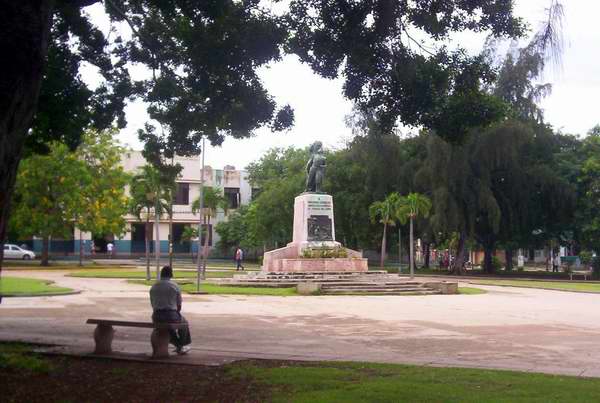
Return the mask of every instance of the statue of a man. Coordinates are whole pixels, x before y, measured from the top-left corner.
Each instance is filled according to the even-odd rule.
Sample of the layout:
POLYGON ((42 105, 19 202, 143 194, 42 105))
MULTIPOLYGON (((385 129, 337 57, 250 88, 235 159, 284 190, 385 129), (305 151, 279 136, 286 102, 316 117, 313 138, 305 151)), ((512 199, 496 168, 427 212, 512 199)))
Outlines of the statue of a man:
POLYGON ((322 185, 326 163, 325 157, 323 153, 322 145, 321 141, 317 141, 310 146, 309 151, 311 155, 306 167, 307 173, 306 187, 305 192, 311 192, 322 193, 322 185))

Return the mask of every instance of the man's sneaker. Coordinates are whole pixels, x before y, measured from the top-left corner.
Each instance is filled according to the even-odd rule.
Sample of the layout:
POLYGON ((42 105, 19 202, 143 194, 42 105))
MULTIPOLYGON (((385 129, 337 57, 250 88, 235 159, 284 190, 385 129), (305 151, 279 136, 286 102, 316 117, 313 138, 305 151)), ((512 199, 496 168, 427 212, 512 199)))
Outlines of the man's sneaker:
POLYGON ((177 354, 182 355, 184 355, 188 353, 191 349, 189 346, 181 346, 183 347, 179 348, 176 350, 177 354))

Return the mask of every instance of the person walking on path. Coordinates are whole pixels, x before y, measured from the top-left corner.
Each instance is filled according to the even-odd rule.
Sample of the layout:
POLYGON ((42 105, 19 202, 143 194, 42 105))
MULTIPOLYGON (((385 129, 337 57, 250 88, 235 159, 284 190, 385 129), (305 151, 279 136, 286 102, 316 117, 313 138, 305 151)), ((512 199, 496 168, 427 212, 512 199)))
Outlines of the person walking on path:
POLYGON ((559 272, 560 270, 561 260, 559 254, 557 253, 554 258, 553 265, 553 272, 559 272))
POLYGON ((235 253, 235 257, 236 263, 237 264, 236 271, 242 270, 244 270, 244 266, 242 265, 243 257, 244 254, 242 249, 239 247, 238 247, 235 253))
MULTIPOLYGON (((165 266, 161 269, 160 278, 150 289, 150 299, 153 310, 152 319, 154 323, 181 323, 188 324, 187 320, 181 315, 182 301, 181 291, 178 285, 172 281, 173 273, 171 266, 165 266)), ((176 347, 176 352, 181 355, 189 352, 191 341, 189 326, 184 328, 174 329, 169 329, 170 339, 170 343, 176 347)))
POLYGON ((113 254, 114 246, 112 242, 109 242, 106 247, 107 247, 107 254, 110 259, 114 258, 113 257, 113 254))

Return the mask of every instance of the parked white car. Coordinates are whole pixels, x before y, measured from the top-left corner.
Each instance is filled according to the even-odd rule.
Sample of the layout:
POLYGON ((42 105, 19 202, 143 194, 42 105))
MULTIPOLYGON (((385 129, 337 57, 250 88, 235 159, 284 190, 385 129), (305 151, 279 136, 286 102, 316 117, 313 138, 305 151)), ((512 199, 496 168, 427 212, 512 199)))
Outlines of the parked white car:
POLYGON ((16 245, 12 244, 4 244, 4 259, 16 259, 29 260, 35 258, 35 253, 31 251, 22 248, 16 245))

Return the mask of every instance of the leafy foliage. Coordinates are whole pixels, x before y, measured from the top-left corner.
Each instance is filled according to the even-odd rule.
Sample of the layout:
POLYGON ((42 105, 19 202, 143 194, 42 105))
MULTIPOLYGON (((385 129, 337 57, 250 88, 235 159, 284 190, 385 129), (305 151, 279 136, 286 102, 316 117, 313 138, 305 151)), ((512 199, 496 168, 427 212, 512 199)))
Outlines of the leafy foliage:
POLYGON ((494 76, 483 56, 469 57, 463 50, 449 51, 443 47, 435 47, 436 42, 447 38, 450 33, 468 30, 477 31, 488 31, 495 36, 520 36, 524 31, 522 22, 512 16, 512 2, 463 1, 447 0, 431 2, 325 2, 318 0, 293 0, 290 5, 288 21, 292 33, 288 47, 319 74, 326 78, 345 77, 344 95, 365 109, 376 110, 378 123, 388 132, 398 120, 407 125, 423 126, 437 131, 439 135, 450 141, 461 142, 468 127, 487 125, 504 115, 504 108, 501 102, 482 91, 479 81, 490 82, 494 76), (422 42, 412 38, 415 31, 427 39, 422 42))

